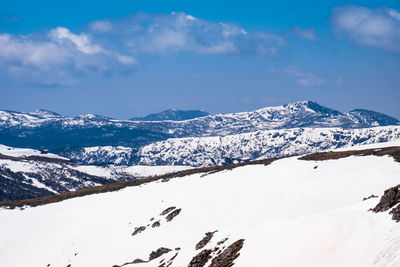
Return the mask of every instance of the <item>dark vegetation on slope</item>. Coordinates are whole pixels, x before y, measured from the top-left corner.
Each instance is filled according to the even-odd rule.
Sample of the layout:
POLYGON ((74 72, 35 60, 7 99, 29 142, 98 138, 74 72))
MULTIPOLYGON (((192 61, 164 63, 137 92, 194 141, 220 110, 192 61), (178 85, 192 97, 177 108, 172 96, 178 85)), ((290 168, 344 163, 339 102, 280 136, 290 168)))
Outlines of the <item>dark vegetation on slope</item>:
POLYGON ((367 156, 371 155, 376 156, 382 156, 387 155, 391 156, 398 162, 400 162, 400 147, 386 147, 384 148, 371 149, 357 150, 342 151, 334 152, 322 152, 314 153, 303 156, 299 158, 300 160, 319 161, 335 159, 339 159, 351 156, 367 156))
POLYGON ((129 120, 138 121, 166 121, 164 120, 180 121, 192 119, 205 116, 210 115, 210 114, 204 111, 198 110, 184 110, 168 109, 170 110, 161 111, 163 112, 148 115, 144 117, 138 117, 132 118, 129 120))
MULTIPOLYGON (((7 201, 27 199, 53 195, 57 192, 68 192, 77 189, 81 189, 89 185, 98 184, 104 185, 114 182, 106 178, 88 174, 74 169, 77 164, 75 161, 69 159, 51 158, 44 156, 25 156, 17 157, 0 154, 0 159, 10 160, 18 162, 33 164, 31 165, 37 167, 41 170, 38 172, 27 169, 27 170, 14 171, 4 166, 0 166, 0 201, 7 201), (47 188, 42 188, 36 185, 33 180, 37 180, 47 188)), ((119 177, 122 181, 133 180, 135 177, 127 175, 119 177)))
MULTIPOLYGON (((172 178, 176 178, 198 173, 208 174, 226 170, 231 170, 238 167, 250 165, 257 165, 261 164, 268 165, 281 158, 269 158, 271 159, 266 159, 221 166, 199 168, 180 171, 163 175, 151 177, 143 179, 131 181, 114 183, 106 185, 87 188, 71 192, 62 193, 57 195, 47 196, 38 198, 14 201, 10 201, 0 202, 0 207, 3 207, 12 209, 17 207, 30 206, 38 206, 57 202, 76 197, 80 197, 93 194, 116 191, 131 186, 139 186, 150 182, 161 181, 165 182, 172 178)), ((323 160, 338 159, 353 156, 369 156, 367 155, 381 156, 388 155, 393 157, 398 162, 400 162, 400 146, 396 147, 390 147, 374 149, 354 150, 349 151, 313 153, 299 158, 299 159, 304 160, 318 161, 323 160)))

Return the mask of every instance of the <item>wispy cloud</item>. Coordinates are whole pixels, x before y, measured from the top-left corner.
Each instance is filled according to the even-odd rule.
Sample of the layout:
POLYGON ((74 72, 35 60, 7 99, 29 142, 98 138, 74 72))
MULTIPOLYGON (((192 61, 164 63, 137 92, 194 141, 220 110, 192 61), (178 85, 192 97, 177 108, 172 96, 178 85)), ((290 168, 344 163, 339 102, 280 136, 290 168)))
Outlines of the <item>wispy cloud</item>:
POLYGON ((318 40, 317 35, 316 37, 315 31, 313 28, 305 29, 296 26, 294 27, 293 28, 293 33, 300 38, 307 40, 314 41, 318 40))
POLYGON ((379 48, 397 53, 400 53, 400 13, 394 9, 386 8, 371 9, 353 5, 340 7, 333 9, 332 22, 333 26, 339 33, 343 33, 348 36, 351 40, 360 45, 377 47, 379 48))
POLYGON ((42 33, 23 35, 0 34, 0 69, 21 80, 46 85, 70 83, 85 75, 93 73, 107 73, 132 70, 138 64, 137 59, 140 54, 170 54, 182 52, 211 55, 216 54, 224 54, 264 56, 274 56, 279 55, 281 47, 285 45, 285 40, 280 36, 261 31, 249 33, 235 24, 214 22, 203 20, 184 13, 175 13, 156 15, 139 13, 122 19, 95 21, 86 26, 83 32, 75 33, 65 27, 58 27, 42 33))
POLYGON ((111 31, 105 32, 103 36, 116 36, 118 40, 128 47, 130 52, 135 54, 140 53, 158 53, 163 54, 184 51, 192 52, 200 54, 240 54, 273 55, 278 54, 279 50, 285 43, 284 39, 279 36, 260 31, 259 32, 249 33, 244 29, 234 24, 218 22, 212 22, 193 17, 184 13, 174 13, 163 15, 138 14, 119 20, 108 20, 111 31))
POLYGON ((277 72, 282 73, 293 79, 295 79, 295 83, 299 86, 307 87, 316 86, 322 85, 325 81, 321 78, 315 75, 314 73, 310 72, 306 72, 304 71, 299 67, 295 65, 291 65, 286 68, 269 68, 270 73, 271 72, 277 72))

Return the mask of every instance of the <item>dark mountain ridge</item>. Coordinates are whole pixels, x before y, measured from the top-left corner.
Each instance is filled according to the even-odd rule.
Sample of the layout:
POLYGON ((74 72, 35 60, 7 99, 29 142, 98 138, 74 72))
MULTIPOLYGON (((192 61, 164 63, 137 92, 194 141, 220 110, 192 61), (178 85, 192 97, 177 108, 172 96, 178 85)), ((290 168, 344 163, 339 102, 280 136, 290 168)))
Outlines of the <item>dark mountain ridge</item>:
POLYGON ((201 110, 185 110, 169 109, 159 113, 151 114, 144 117, 138 117, 132 118, 129 120, 136 121, 166 121, 164 120, 180 121, 192 119, 206 116, 211 114, 201 110))

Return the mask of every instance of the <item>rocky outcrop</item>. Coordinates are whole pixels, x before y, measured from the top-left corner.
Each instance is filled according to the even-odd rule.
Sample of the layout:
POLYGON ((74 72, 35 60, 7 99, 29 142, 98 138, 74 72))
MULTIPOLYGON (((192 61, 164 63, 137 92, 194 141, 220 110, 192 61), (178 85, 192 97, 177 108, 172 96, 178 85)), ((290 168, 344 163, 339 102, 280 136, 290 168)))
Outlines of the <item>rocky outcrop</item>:
POLYGON ((240 239, 235 242, 226 248, 223 252, 213 259, 210 265, 210 267, 228 267, 233 266, 233 262, 240 254, 239 252, 243 246, 244 242, 244 239, 240 239))
POLYGON ((213 231, 215 232, 209 232, 205 233, 205 237, 203 237, 203 239, 198 242, 195 247, 196 249, 197 250, 203 248, 212 238, 214 233, 218 231, 213 231))
POLYGON ((149 261, 150 261, 161 256, 162 255, 171 251, 171 249, 163 247, 160 248, 159 247, 156 251, 152 251, 149 256, 149 261))
POLYGON ((170 213, 166 216, 166 220, 169 222, 181 212, 181 209, 176 209, 170 213))
POLYGON ((136 227, 133 233, 132 232, 132 236, 134 236, 138 234, 139 233, 144 232, 142 231, 146 230, 146 227, 144 226, 139 226, 141 227, 136 227))
POLYGON ((381 198, 379 202, 372 210, 372 211, 377 212, 383 212, 392 209, 389 213, 392 214, 392 219, 396 221, 396 222, 400 222, 400 184, 396 186, 388 189, 384 191, 384 195, 381 198))
POLYGON ((205 249, 192 258, 192 259, 189 264, 188 267, 201 267, 205 266, 205 265, 211 257, 210 255, 212 252, 213 251, 209 249, 205 249))

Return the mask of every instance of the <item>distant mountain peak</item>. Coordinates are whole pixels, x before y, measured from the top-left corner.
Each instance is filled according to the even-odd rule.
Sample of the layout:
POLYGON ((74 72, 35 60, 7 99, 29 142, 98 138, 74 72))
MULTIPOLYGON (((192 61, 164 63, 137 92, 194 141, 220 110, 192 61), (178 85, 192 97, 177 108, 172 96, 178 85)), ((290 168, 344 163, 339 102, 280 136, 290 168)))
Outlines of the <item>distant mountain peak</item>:
POLYGON ((167 120, 176 121, 180 121, 192 119, 206 116, 211 114, 201 110, 185 110, 173 109, 169 109, 159 113, 151 114, 147 116, 143 117, 139 117, 133 118, 130 120, 139 121, 163 121, 167 120))
POLYGON ((392 117, 382 113, 366 109, 355 109, 349 112, 349 113, 358 118, 359 120, 368 125, 369 124, 378 126, 378 125, 382 126, 389 125, 399 125, 400 121, 395 118, 392 117))

